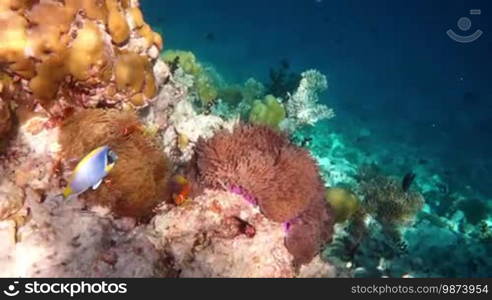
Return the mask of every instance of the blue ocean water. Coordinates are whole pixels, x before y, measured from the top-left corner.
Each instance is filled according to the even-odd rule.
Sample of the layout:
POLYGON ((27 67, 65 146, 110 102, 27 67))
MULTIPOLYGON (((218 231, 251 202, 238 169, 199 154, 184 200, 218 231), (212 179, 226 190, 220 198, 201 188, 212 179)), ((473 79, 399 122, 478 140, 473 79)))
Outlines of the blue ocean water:
POLYGON ((179 1, 142 1, 143 10, 150 24, 164 33, 166 49, 190 49, 203 61, 211 63, 229 82, 243 82, 251 76, 266 81, 269 69, 284 59, 288 60, 293 70, 298 72, 314 67, 328 76, 329 88, 322 98, 324 102, 335 109, 337 116, 331 123, 342 131, 350 127, 363 127, 371 130, 375 144, 388 144, 399 143, 418 150, 423 159, 440 161, 452 172, 468 185, 475 186, 492 198, 491 170, 492 122, 492 61, 490 57, 492 50, 492 4, 488 1, 400 1, 380 0, 372 1, 286 0, 262 1, 183 0, 179 1), (449 28, 465 36, 480 28, 485 34, 473 43, 464 44, 453 41, 445 33, 449 28), (473 26, 466 32, 461 32, 456 23, 460 17, 469 17, 473 26), (470 9, 482 9, 482 15, 469 15, 470 9))
POLYGON ((492 3, 486 0, 466 1, 423 0, 407 1, 381 0, 366 1, 356 0, 337 1, 323 0, 251 0, 247 1, 213 0, 168 0, 164 1, 142 1, 142 7, 147 21, 164 35, 166 49, 191 50, 202 61, 211 64, 229 83, 241 83, 251 77, 267 82, 270 68, 278 66, 281 61, 288 61, 292 71, 299 72, 309 69, 317 69, 327 76, 329 88, 322 96, 322 102, 336 111, 336 118, 316 124, 317 133, 338 133, 353 145, 389 168, 402 172, 424 168, 428 173, 416 176, 440 175, 446 183, 446 189, 468 195, 488 203, 492 203, 492 76, 492 3), (460 36, 469 36, 479 30, 484 33, 474 41, 463 43, 453 40, 446 32, 451 29, 460 36))

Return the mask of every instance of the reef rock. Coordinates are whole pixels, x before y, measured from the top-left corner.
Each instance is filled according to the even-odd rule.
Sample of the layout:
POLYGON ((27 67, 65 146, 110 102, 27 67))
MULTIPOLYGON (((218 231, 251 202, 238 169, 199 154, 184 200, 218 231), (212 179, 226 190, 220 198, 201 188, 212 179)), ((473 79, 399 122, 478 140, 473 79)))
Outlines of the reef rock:
MULTIPOLYGON (((183 277, 294 277, 300 274, 293 263, 294 259, 285 246, 284 242, 285 234, 283 226, 267 219, 257 207, 246 201, 240 196, 226 192, 206 190, 204 194, 178 207, 163 206, 161 212, 153 221, 152 231, 153 241, 157 248, 169 255, 174 269, 183 277)), ((302 274, 307 277, 330 276, 331 267, 325 263, 316 262, 312 265, 304 267, 302 274)))
POLYGON ((137 1, 110 0, 104 1, 94 1, 76 0, 58 1, 52 0, 28 2, 11 0, 0 3, 0 71, 10 78, 9 95, 13 101, 33 107, 39 105, 52 114, 63 115, 68 106, 96 107, 96 105, 117 106, 128 103, 138 107, 145 104, 157 94, 156 80, 153 71, 153 67, 163 43, 161 36, 153 31, 144 21, 137 1))
MULTIPOLYGON (((24 195, 23 191, 12 182, 5 178, 0 178, 0 220, 4 220, 10 217, 22 208, 24 200, 24 195)), ((0 168, 0 172, 2 171, 0 168)))
POLYGON ((161 276, 166 275, 159 272, 166 270, 159 265, 160 256, 145 236, 143 228, 125 225, 126 219, 115 221, 103 215, 84 210, 82 202, 76 201, 65 202, 55 195, 51 195, 41 204, 39 195, 31 190, 27 195, 26 204, 30 209, 29 222, 18 229, 13 222, 5 221, 0 223, 0 235, 3 241, 0 250, 0 277, 23 277, 138 277, 161 276))
POLYGON ((187 100, 182 100, 176 104, 173 112, 168 119, 169 125, 162 135, 163 143, 165 152, 178 164, 182 164, 190 161, 194 153, 195 146, 200 138, 210 138, 216 131, 226 128, 231 129, 234 125, 235 121, 225 121, 219 117, 211 115, 199 114, 195 112, 191 103, 187 100))

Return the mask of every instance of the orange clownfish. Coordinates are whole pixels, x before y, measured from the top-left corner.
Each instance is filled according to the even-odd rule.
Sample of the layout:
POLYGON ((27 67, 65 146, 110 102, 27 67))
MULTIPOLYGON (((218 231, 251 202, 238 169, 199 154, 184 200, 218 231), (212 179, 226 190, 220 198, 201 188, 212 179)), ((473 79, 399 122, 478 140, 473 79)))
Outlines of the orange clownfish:
POLYGON ((180 175, 176 175, 173 180, 173 181, 179 185, 179 192, 173 194, 173 199, 175 203, 175 204, 179 206, 184 204, 189 198, 189 196, 191 192, 191 186, 187 179, 184 176, 180 175))

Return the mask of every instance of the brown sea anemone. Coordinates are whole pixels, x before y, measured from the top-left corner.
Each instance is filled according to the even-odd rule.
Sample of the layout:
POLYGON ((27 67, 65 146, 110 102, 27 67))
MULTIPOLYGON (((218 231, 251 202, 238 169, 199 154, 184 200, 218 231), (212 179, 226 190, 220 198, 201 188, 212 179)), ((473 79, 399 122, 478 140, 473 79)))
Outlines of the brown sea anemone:
POLYGON ((8 102, 4 100, 0 97, 0 140, 9 133, 10 130, 12 126, 12 116, 8 102))
POLYGON ((229 190, 239 187, 244 191, 256 199, 264 215, 273 221, 286 222, 300 215, 313 202, 324 198, 324 187, 318 172, 317 166, 307 151, 300 148, 290 143, 286 136, 265 126, 241 124, 235 127, 232 132, 225 130, 219 132, 209 140, 200 140, 196 147, 196 156, 193 161, 192 168, 196 181, 205 187, 229 190))
POLYGON ((90 204, 96 204, 110 207, 115 215, 142 218, 151 214, 152 210, 158 203, 169 199, 170 166, 168 161, 153 141, 145 135, 136 115, 132 112, 122 112, 115 110, 88 109, 77 113, 65 120, 61 127, 60 134, 60 140, 63 160, 73 167, 73 163, 78 161, 93 149, 103 145, 108 145, 118 156, 118 160, 114 167, 105 179, 103 184, 96 190, 87 192, 82 195, 90 204))
POLYGON ((309 263, 312 259, 322 248, 325 244, 331 240, 333 233, 333 228, 334 218, 331 211, 325 202, 321 200, 316 200, 311 203, 307 209, 296 218, 288 223, 285 228, 287 232, 285 242, 285 246, 294 257, 294 264, 299 265, 309 263))
POLYGON ((222 189, 242 196, 246 201, 258 204, 263 214, 272 221, 283 222, 286 234, 285 241, 285 246, 293 256, 295 265, 307 264, 321 250, 322 246, 331 239, 333 227, 333 212, 324 197, 325 190, 316 164, 307 151, 292 144, 285 135, 266 126, 260 125, 249 125, 239 124, 231 132, 226 130, 220 131, 208 140, 201 140, 197 143, 195 156, 190 164, 188 176, 196 186, 202 188, 222 189))

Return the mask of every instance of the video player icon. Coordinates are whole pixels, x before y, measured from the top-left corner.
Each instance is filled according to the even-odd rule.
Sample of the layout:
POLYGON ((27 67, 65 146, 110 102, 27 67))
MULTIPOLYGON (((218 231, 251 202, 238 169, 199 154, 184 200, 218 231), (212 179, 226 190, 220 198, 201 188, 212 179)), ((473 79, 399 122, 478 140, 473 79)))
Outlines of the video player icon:
POLYGON ((5 294, 5 295, 11 297, 16 296, 21 292, 18 290, 16 290, 16 285, 20 282, 18 281, 14 281, 14 284, 10 284, 7 289, 2 292, 5 294))
MULTIPOLYGON (((480 38, 483 34, 483 31, 479 30, 477 30, 473 33, 469 35, 465 36, 460 35, 455 32, 451 29, 450 29, 445 33, 452 39, 457 42, 462 43, 470 43, 475 41, 480 38)), ((464 32, 465 32, 471 29, 472 23, 469 17, 462 17, 458 20, 457 25, 460 30, 464 32)), ((481 12, 482 13, 480 9, 473 9, 471 10, 470 11, 470 15, 481 15, 481 12)))

